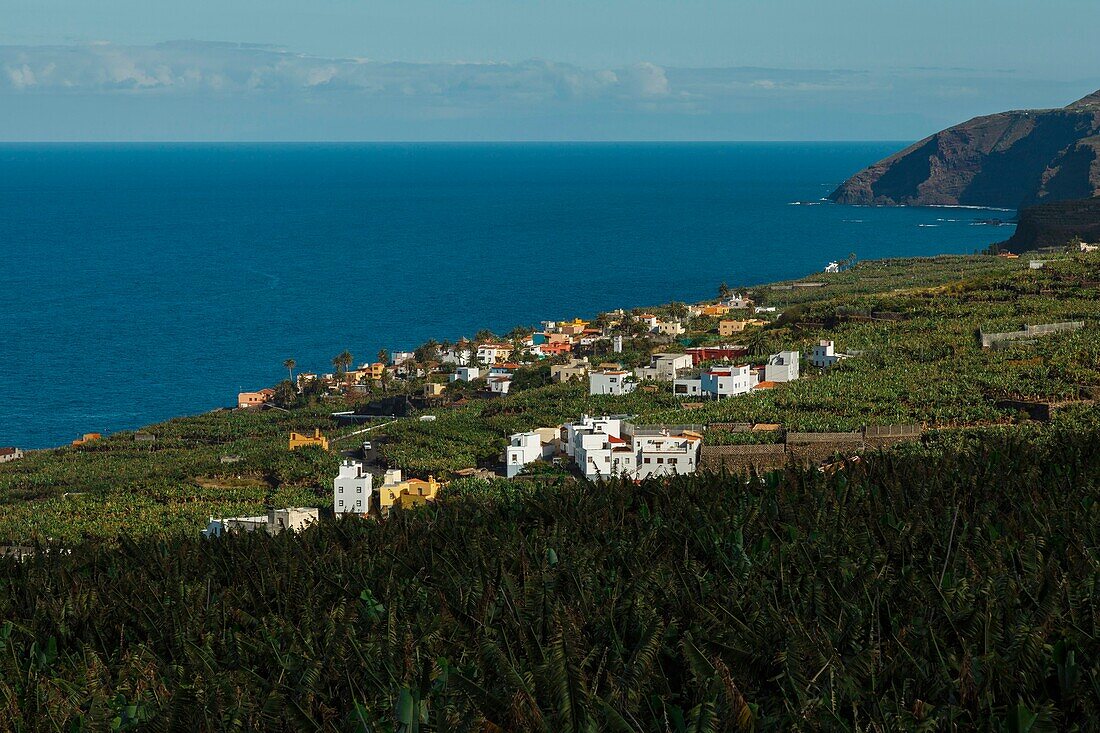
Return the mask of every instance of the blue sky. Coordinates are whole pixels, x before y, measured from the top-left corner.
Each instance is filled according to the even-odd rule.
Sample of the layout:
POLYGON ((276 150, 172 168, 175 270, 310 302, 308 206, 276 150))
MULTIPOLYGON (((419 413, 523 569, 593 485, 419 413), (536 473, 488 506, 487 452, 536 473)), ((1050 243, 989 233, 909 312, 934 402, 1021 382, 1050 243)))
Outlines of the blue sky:
POLYGON ((1061 106, 1100 87, 1100 2, 991 0, 724 0, 543 2, 538 0, 313 0, 193 0, 181 4, 150 0, 0 0, 0 140, 407 140, 644 139, 693 140, 914 139, 971 116, 1011 108, 1061 106))

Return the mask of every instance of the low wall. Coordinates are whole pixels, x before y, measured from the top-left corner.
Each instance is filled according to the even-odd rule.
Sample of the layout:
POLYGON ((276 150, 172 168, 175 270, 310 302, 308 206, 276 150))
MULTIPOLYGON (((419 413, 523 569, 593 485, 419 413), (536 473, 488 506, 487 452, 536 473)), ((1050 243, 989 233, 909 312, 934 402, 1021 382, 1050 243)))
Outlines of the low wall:
POLYGON ((1010 332, 990 333, 981 332, 980 335, 982 348, 993 348, 1002 343, 1024 339, 1032 339, 1053 334, 1077 330, 1084 327, 1085 323, 1081 321, 1073 321, 1071 322, 1063 322, 1033 325, 1026 325, 1023 330, 1010 332))
POLYGON ((756 445, 707 446, 701 447, 699 466, 702 470, 714 472, 725 470, 731 472, 746 472, 753 468, 759 471, 773 470, 783 468, 787 462, 787 454, 784 444, 758 444, 756 445))
MULTIPOLYGON (((754 444, 715 446, 704 445, 701 449, 699 465, 701 470, 716 472, 724 470, 731 472, 744 472, 754 469, 761 472, 783 468, 789 462, 809 466, 818 465, 838 454, 845 456, 906 441, 919 440, 924 431, 921 425, 899 424, 869 427, 862 432, 828 433, 788 433, 784 444, 754 444)), ((723 425, 722 429, 730 429, 723 425)))

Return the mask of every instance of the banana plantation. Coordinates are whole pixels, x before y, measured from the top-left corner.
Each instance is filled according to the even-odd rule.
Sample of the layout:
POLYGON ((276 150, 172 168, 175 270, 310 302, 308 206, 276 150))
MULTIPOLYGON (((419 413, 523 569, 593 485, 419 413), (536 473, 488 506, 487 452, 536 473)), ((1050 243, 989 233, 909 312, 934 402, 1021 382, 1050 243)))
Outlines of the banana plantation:
POLYGON ((0 561, 0 731, 186 730, 191 731, 694 731, 1095 730, 1100 709, 1100 427, 1083 421, 1072 428, 1029 426, 960 432, 869 456, 834 473, 791 468, 765 476, 707 475, 646 484, 557 482, 534 491, 468 480, 455 483, 437 503, 378 520, 327 522, 296 535, 244 534, 206 541, 190 538, 90 541, 66 551, 43 544, 23 561, 0 561))

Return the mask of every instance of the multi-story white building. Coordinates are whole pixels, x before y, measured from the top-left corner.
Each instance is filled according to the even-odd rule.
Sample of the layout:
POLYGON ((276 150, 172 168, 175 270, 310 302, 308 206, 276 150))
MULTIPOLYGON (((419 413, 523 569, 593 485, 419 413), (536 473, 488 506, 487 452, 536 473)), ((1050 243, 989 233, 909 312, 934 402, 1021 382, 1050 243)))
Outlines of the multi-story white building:
POLYGON ((407 361, 415 360, 415 352, 399 351, 392 351, 390 357, 390 364, 396 366, 400 365, 407 361))
POLYGON ((458 381, 469 382, 479 378, 480 374, 480 368, 471 366, 458 366, 455 370, 449 377, 449 382, 454 382, 458 381))
POLYGON ((653 429, 638 430, 618 417, 592 418, 585 415, 580 421, 562 426, 566 450, 586 477, 593 480, 618 476, 639 480, 657 476, 692 473, 696 470, 702 439, 700 433, 683 430, 653 429))
POLYGON ((607 369, 589 372, 590 395, 623 395, 632 393, 638 385, 634 376, 630 371, 620 369, 607 369))
POLYGON ((721 399, 747 393, 751 391, 756 382, 755 375, 748 365, 715 366, 700 375, 700 391, 705 394, 715 399, 721 399))
POLYGON ((664 430, 663 434, 633 434, 632 445, 636 455, 636 466, 633 477, 639 481, 649 478, 694 473, 697 467, 699 450, 702 443, 702 436, 697 433, 685 431, 674 434, 664 430))
POLYGON ((499 363, 507 361, 512 352, 512 348, 509 344, 489 343, 478 345, 476 353, 477 360, 480 364, 489 366, 499 363))
POLYGON ((364 514, 369 512, 372 490, 372 477, 363 462, 352 459, 346 459, 341 463, 338 474, 333 483, 334 487, 334 511, 337 516, 344 514, 364 514))
POLYGON ((800 351, 782 351, 770 356, 765 367, 764 380, 779 383, 794 381, 799 379, 800 351))
POLYGON ((813 366, 824 368, 830 367, 843 359, 848 358, 848 354, 836 352, 834 342, 830 340, 821 340, 818 344, 814 346, 810 361, 813 366))
POLYGON ((651 363, 649 367, 642 367, 635 369, 635 376, 640 380, 673 381, 682 370, 691 369, 693 361, 690 354, 679 354, 661 353, 651 355, 651 363))
POLYGON ((554 454, 556 445, 558 445, 559 430, 555 428, 542 428, 529 432, 513 434, 509 440, 509 445, 505 451, 506 474, 509 479, 520 473, 524 467, 539 460, 550 458, 554 454))
POLYGON ((461 345, 442 351, 440 357, 442 362, 463 366, 469 365, 472 355, 472 350, 467 346, 461 345))

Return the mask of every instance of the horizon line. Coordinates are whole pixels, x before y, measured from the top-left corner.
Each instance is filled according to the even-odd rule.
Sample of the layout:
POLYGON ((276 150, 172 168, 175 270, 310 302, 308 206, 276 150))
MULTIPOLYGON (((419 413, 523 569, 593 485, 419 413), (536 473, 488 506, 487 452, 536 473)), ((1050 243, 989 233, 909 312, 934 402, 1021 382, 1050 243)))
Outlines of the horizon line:
POLYGON ((835 144, 858 143, 893 143, 903 144, 913 142, 911 138, 878 138, 802 139, 568 139, 504 139, 478 140, 456 139, 392 140, 388 139, 324 140, 267 139, 241 140, 228 139, 200 140, 173 139, 155 140, 100 139, 96 140, 0 140, 0 146, 33 145, 572 145, 626 144, 630 145, 659 144, 835 144))

